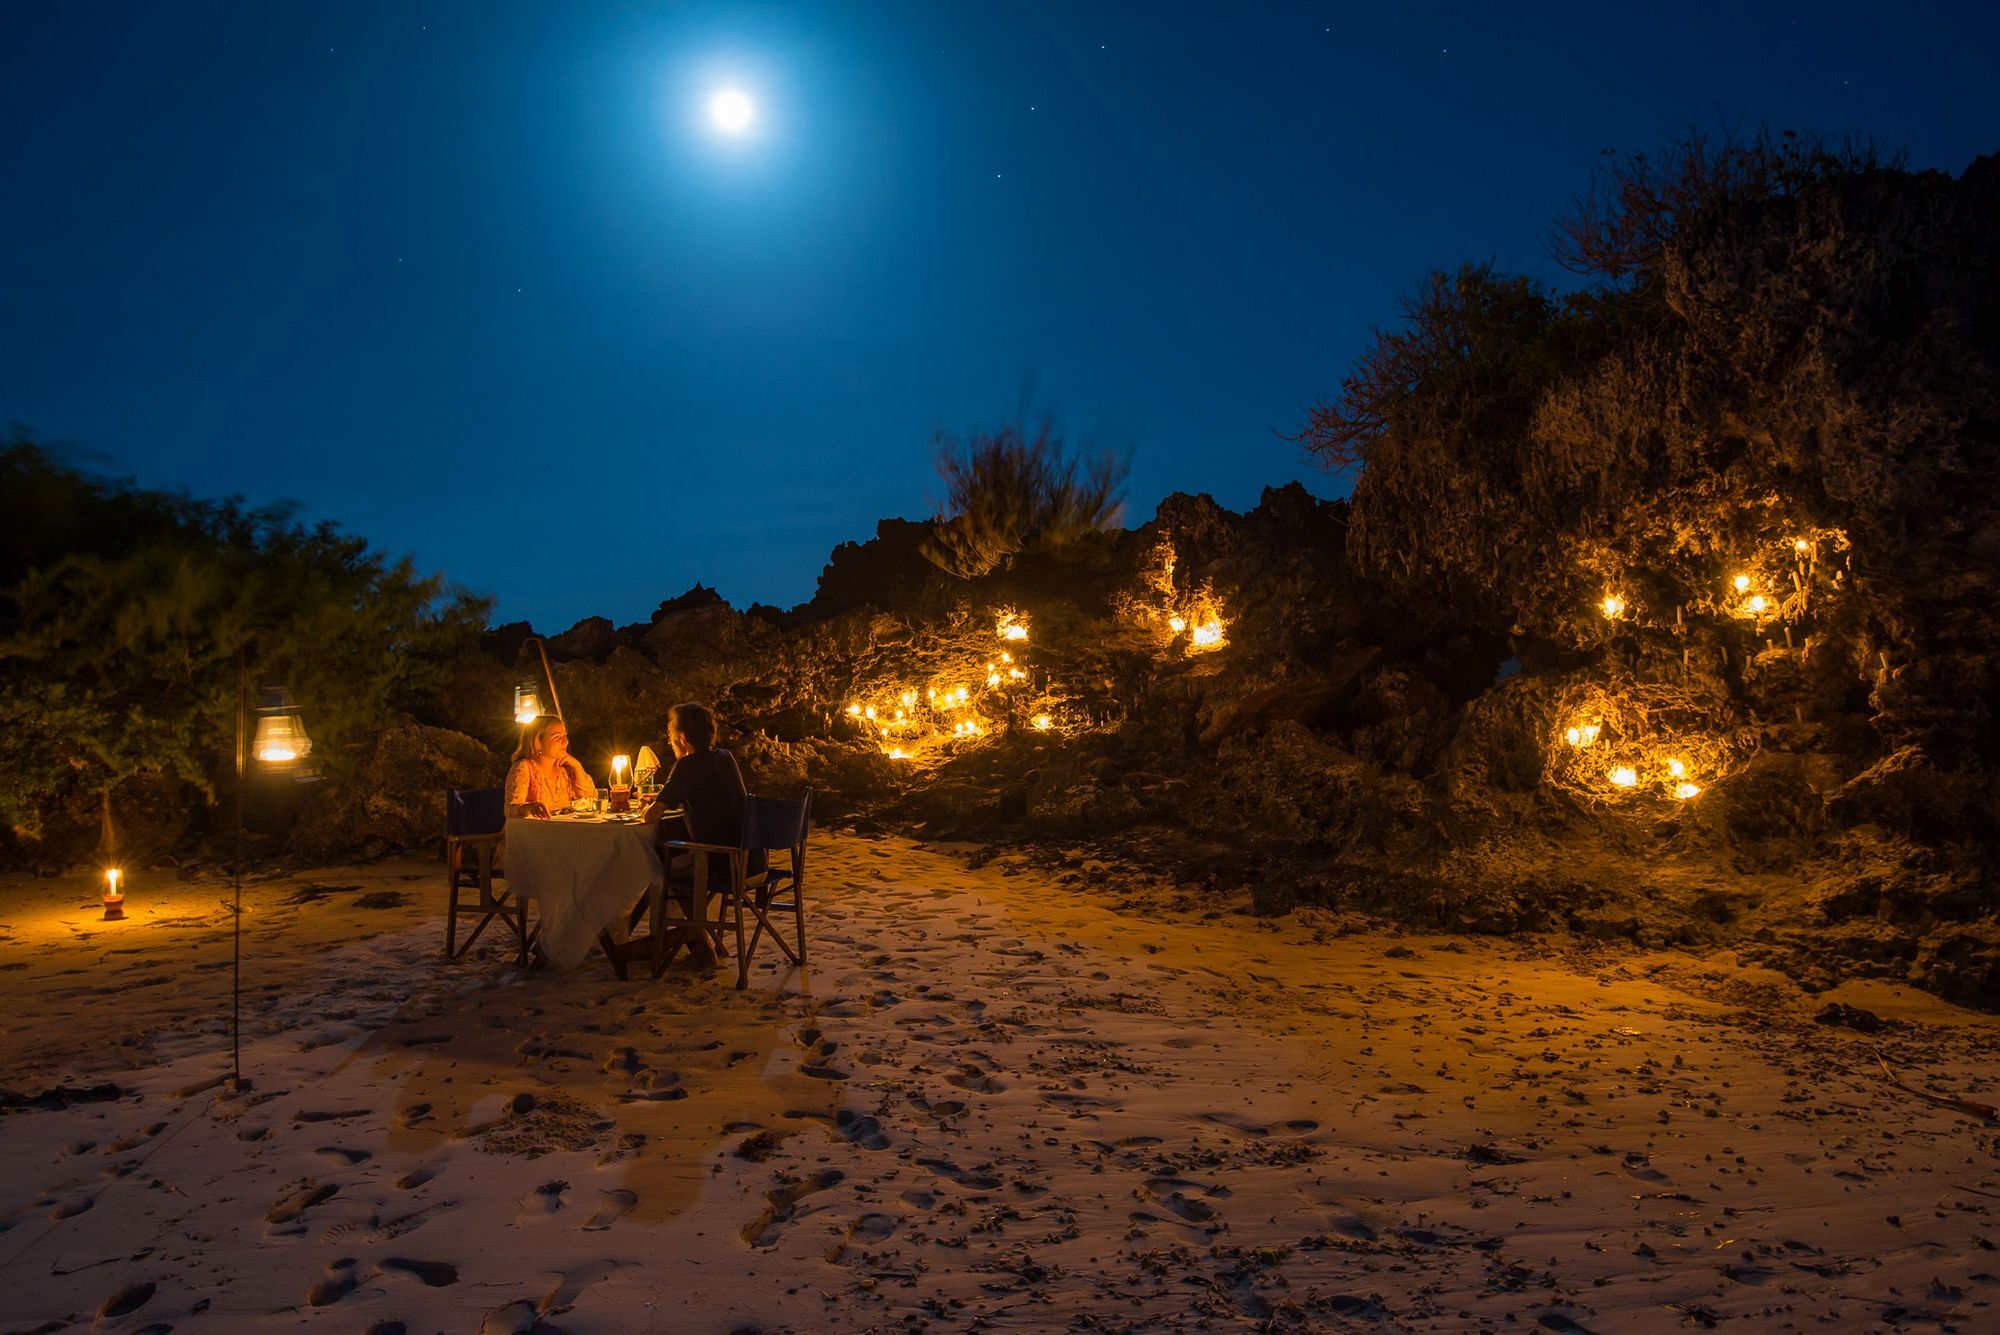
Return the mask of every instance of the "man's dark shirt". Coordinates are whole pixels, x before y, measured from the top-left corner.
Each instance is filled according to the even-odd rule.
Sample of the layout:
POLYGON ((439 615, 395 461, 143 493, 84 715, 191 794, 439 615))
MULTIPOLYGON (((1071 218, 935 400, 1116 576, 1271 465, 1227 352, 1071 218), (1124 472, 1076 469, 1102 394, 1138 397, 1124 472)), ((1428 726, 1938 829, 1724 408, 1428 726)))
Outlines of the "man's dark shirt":
POLYGON ((746 786, 736 760, 728 750, 713 748, 676 759, 658 797, 664 805, 685 808, 688 836, 692 841, 735 847, 740 845, 746 786))

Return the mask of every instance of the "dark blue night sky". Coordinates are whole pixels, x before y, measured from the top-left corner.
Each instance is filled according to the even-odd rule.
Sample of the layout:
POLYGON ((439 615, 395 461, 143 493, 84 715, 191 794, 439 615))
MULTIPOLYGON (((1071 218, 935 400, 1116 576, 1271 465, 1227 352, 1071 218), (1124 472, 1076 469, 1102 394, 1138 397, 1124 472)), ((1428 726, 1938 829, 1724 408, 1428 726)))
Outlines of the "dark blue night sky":
POLYGON ((1023 408, 1057 413, 1072 440, 1132 450, 1128 521, 1142 521, 1170 490, 1203 491, 1238 509, 1287 479, 1336 492, 1284 439, 1426 270, 1486 258, 1560 282, 1543 246, 1548 224, 1607 149, 1662 147, 1688 127, 1860 132, 1952 173, 2000 145, 2000 6, 1897 4, 979 4, 33 3, 0 2, 0 418, 102 470, 200 494, 291 499, 498 600, 496 616, 558 629, 591 612, 631 621, 698 580, 738 603, 803 600, 833 545, 932 505, 931 430, 991 428, 1023 408), (716 132, 705 106, 726 85, 749 93, 758 119, 740 140, 716 132))

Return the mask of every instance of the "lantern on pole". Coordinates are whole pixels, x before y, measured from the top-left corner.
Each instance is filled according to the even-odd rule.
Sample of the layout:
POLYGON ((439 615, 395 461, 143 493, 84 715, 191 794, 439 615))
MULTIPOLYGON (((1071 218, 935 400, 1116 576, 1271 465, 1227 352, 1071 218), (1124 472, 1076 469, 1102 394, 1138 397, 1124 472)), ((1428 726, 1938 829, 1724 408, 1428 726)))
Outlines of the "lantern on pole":
POLYGON ((246 786, 254 780, 286 778, 301 782, 315 777, 307 760, 313 745, 301 712, 284 687, 265 688, 252 718, 246 649, 239 649, 235 761, 235 856, 233 861, 232 952, 232 1065, 229 1086, 234 1092, 249 1088, 241 1073, 241 966, 242 882, 245 830, 244 803, 246 786))
POLYGON ((534 686, 530 684, 522 684, 515 687, 513 693, 513 714, 516 723, 523 726, 533 723, 543 712, 541 700, 534 686))
POLYGON ((301 764, 310 753, 313 743, 305 728, 302 713, 292 702, 288 691, 281 687, 265 689, 262 704, 257 710, 254 735, 250 749, 251 760, 258 766, 268 771, 284 770, 301 764))

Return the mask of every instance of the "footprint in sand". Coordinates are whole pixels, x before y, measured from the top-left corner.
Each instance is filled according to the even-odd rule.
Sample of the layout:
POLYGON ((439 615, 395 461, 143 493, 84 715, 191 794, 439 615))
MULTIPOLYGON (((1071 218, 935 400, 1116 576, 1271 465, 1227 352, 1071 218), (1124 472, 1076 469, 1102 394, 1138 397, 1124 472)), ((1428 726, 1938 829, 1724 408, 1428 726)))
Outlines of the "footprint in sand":
POLYGON ((869 1213, 861 1216, 850 1225, 848 1231, 849 1240, 866 1245, 878 1243, 889 1237, 900 1225, 900 1221, 890 1215, 879 1213, 869 1213))
POLYGON ((944 1077, 948 1084, 967 1091, 988 1094, 1003 1092, 1008 1086, 1006 1082, 980 1067, 968 1064, 944 1077))
POLYGON ((971 1170, 962 1169, 955 1162, 945 1159, 917 1159, 917 1163, 961 1186, 981 1190, 997 1189, 1001 1184, 1001 1177, 985 1170, 985 1166, 971 1170))
POLYGON ((446 1263, 424 1261, 398 1257, 388 1257, 378 1262, 378 1271, 383 1272, 395 1271, 413 1276, 429 1287, 445 1287, 455 1284, 459 1278, 456 1266, 446 1263))
POLYGON ((332 1160, 344 1166, 354 1166, 365 1162, 374 1156, 371 1151, 329 1146, 316 1149, 314 1153, 332 1160))
POLYGON ((56 1202, 48 1215, 50 1219, 60 1221, 75 1217, 92 1209, 95 1204, 94 1198, 86 1195, 69 1196, 56 1202))
POLYGON ((413 1190, 433 1180, 434 1174, 427 1169, 417 1168, 399 1179, 395 1184, 401 1190, 413 1190))
POLYGON ((635 1208, 639 1199, 635 1192, 621 1188, 600 1190, 598 1210, 581 1226, 583 1231, 605 1231, 635 1208))
POLYGON ((336 1184, 318 1184, 309 1179, 289 1194, 278 1199, 272 1206, 267 1214, 267 1222, 273 1225, 285 1225, 293 1223, 308 1209, 329 1199, 338 1193, 341 1188, 336 1184))
POLYGON ((144 1282, 126 1287, 105 1300, 98 1312, 100 1319, 114 1319, 128 1315, 142 1307, 152 1299, 156 1291, 156 1285, 152 1282, 144 1282))
POLYGON ((516 1223, 523 1223, 558 1213, 566 1205, 565 1196, 571 1185, 567 1180, 552 1180, 537 1187, 520 1201, 516 1217, 516 1223))
POLYGON ((831 1188, 844 1180, 845 1176, 840 1170, 828 1168, 792 1183, 780 1187, 767 1193, 767 1208, 742 1229, 740 1234, 744 1241, 755 1248, 774 1244, 781 1232, 783 1225, 794 1217, 799 1202, 809 1195, 831 1188))
POLYGON ((433 1110, 433 1105, 427 1102, 419 1102, 402 1109, 397 1113, 397 1121, 400 1126, 407 1129, 429 1118, 433 1110))
POLYGON ((137 1147, 166 1128, 167 1122, 159 1121, 115 1141, 104 1147, 103 1152, 107 1154, 125 1153, 137 1147))
POLYGON ((316 1307, 328 1306, 342 1299, 358 1286, 355 1258, 342 1258, 328 1264, 322 1276, 312 1282, 307 1294, 307 1304, 316 1307))

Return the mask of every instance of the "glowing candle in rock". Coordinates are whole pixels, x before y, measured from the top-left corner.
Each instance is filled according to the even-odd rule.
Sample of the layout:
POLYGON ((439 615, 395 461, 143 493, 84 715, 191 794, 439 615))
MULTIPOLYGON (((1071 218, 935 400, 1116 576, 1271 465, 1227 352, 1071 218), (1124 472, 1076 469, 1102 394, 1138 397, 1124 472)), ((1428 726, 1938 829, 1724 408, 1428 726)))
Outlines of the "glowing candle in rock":
POLYGON ((104 920, 121 920, 124 916, 123 906, 124 896, 120 889, 121 870, 117 868, 108 868, 105 873, 106 887, 103 897, 104 913, 104 920))

